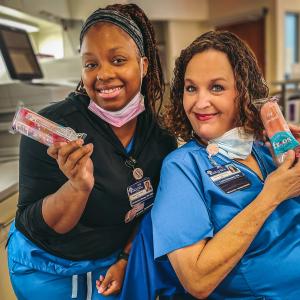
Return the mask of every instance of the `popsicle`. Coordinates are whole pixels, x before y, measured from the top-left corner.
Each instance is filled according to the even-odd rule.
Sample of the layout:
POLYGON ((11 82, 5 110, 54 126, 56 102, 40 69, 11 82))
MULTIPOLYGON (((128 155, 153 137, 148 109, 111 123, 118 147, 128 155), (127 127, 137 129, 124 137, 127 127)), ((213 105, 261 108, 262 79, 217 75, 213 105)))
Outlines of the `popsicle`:
POLYGON ((277 163, 280 164, 283 162, 285 154, 289 149, 294 149, 296 153, 296 157, 300 157, 300 146, 299 142, 295 139, 290 130, 286 121, 283 116, 278 104, 278 97, 271 97, 269 98, 258 99, 254 101, 254 105, 257 107, 260 112, 260 116, 267 134, 272 145, 276 159, 277 163))
POLYGON ((31 138, 45 145, 49 146, 56 142, 68 142, 80 138, 84 139, 87 135, 83 133, 76 133, 73 129, 69 127, 65 127, 54 122, 24 107, 19 107, 15 115, 12 123, 10 132, 14 133, 18 132, 31 138))

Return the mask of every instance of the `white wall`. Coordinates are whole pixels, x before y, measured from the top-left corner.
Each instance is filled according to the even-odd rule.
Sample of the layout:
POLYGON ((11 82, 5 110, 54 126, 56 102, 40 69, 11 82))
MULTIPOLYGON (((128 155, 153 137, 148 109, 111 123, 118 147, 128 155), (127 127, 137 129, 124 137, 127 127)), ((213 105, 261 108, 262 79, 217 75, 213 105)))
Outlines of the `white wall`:
POLYGON ((172 79, 172 74, 175 63, 176 58, 180 55, 181 50, 185 48, 197 37, 201 34, 209 30, 210 28, 205 22, 187 21, 170 21, 167 25, 167 30, 166 34, 167 40, 166 39, 167 59, 168 75, 168 79, 172 79))
POLYGON ((23 1, 21 0, 0 0, 0 4, 5 6, 20 10, 22 10, 23 6, 23 1))
POLYGON ((276 37, 277 35, 276 44, 277 52, 276 61, 278 66, 277 69, 276 76, 278 80, 280 80, 284 79, 285 67, 285 54, 284 50, 285 38, 285 31, 284 24, 285 14, 288 12, 296 13, 300 13, 300 1, 290 0, 275 0, 276 2, 276 37))
POLYGON ((127 3, 128 1, 121 0, 117 1, 109 0, 90 0, 86 1, 72 0, 67 0, 70 13, 71 17, 74 19, 80 19, 84 20, 85 19, 95 10, 99 8, 102 8, 108 5, 116 3, 127 3))
POLYGON ((151 20, 166 20, 171 21, 175 20, 177 21, 181 20, 196 21, 200 21, 207 20, 209 11, 209 0, 154 0, 150 1, 144 0, 136 0, 134 1, 127 1, 130 2, 135 3, 140 6, 151 20))
POLYGON ((136 0, 132 1, 128 0, 87 0, 83 1, 75 0, 0 0, 0 4, 37 16, 39 16, 41 10, 43 10, 53 14, 54 16, 58 16, 68 18, 82 19, 87 17, 89 13, 98 8, 114 3, 135 3, 141 6, 146 12, 151 19, 159 20, 174 19, 179 19, 202 20, 207 17, 208 9, 208 0, 151 0, 153 1, 145 0, 136 0))
POLYGON ((64 57, 64 49, 63 36, 63 32, 62 28, 58 27, 59 28, 50 28, 46 30, 40 31, 38 34, 38 41, 37 45, 39 53, 44 54, 52 55, 56 58, 60 58, 64 57))
POLYGON ((71 16, 76 19, 85 18, 94 10, 100 7, 104 7, 109 4, 118 3, 134 3, 140 6, 151 20, 206 20, 208 16, 208 0, 142 0, 126 1, 122 0, 116 1, 110 0, 93 0, 85 1, 71 0, 67 0, 68 2, 71 16))

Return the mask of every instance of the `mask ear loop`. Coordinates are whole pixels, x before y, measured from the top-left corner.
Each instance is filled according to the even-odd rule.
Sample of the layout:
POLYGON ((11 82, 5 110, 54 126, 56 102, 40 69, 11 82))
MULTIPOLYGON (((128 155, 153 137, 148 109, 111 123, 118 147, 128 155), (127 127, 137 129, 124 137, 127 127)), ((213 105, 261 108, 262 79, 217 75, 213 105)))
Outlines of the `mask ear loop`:
POLYGON ((142 85, 144 76, 143 75, 143 57, 141 57, 140 60, 140 94, 142 91, 142 85))

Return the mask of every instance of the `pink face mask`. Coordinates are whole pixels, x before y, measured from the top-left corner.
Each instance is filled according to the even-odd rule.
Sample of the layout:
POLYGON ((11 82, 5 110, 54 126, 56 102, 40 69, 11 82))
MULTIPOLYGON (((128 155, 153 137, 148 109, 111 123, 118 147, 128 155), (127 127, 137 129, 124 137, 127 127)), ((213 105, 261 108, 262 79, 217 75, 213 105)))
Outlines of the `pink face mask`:
MULTIPOLYGON (((128 122, 133 119, 145 110, 144 100, 144 96, 139 91, 136 95, 125 107, 118 111, 109 111, 105 110, 96 104, 94 101, 90 100, 90 105, 89 103, 88 109, 94 113, 103 120, 112 125, 116 127, 121 127, 128 122)), ((142 57, 140 63, 141 73, 141 77, 140 90, 141 90, 143 75, 143 64, 142 57)))
POLYGON ((118 111, 108 111, 103 109, 94 102, 95 101, 90 100, 90 103, 88 109, 94 113, 103 120, 112 125, 116 127, 121 127, 137 116, 145 110, 144 101, 144 97, 139 91, 138 94, 122 109, 118 111))

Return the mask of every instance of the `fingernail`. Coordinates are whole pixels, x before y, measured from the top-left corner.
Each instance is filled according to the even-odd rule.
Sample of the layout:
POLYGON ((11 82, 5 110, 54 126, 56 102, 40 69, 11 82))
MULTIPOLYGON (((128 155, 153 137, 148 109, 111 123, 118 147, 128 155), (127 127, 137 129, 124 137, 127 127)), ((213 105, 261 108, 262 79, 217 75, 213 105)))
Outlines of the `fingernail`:
POLYGON ((101 286, 98 291, 99 293, 103 293, 104 292, 104 288, 101 286))

